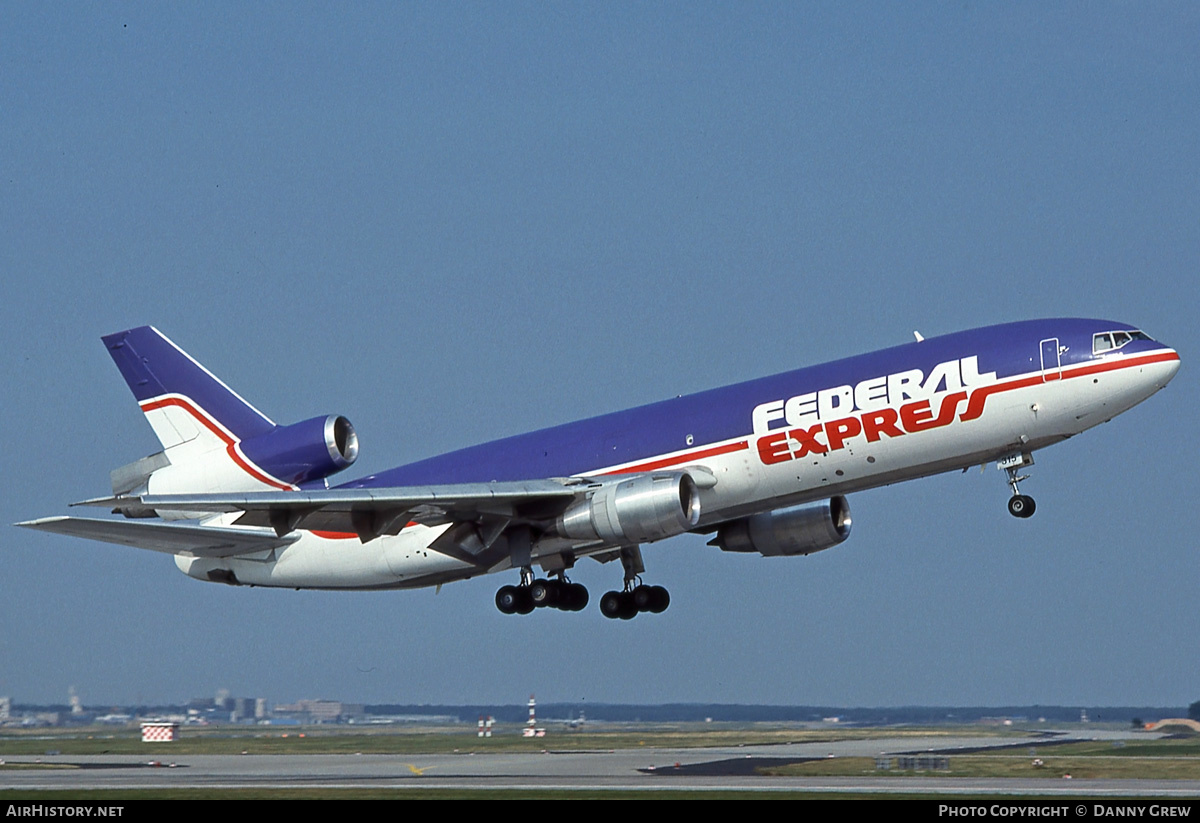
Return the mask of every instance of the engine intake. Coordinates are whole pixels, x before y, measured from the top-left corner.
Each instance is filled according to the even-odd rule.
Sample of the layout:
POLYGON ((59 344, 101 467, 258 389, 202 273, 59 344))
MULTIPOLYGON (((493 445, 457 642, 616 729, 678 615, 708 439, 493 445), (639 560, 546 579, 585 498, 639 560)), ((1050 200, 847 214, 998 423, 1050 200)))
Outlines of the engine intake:
POLYGON ((342 416, 329 415, 324 417, 317 417, 287 426, 279 426, 267 433, 241 442, 241 447, 246 456, 274 476, 289 483, 298 484, 327 477, 353 464, 358 457, 359 447, 357 435, 349 420, 342 416))
POLYGON ((681 534, 695 527, 699 521, 700 504, 695 482, 688 474, 681 472, 640 474, 629 479, 604 485, 571 505, 557 520, 557 531, 564 537, 579 540, 601 540, 609 544, 628 545, 656 541, 681 534))
POLYGON ((851 532, 851 517, 848 502, 844 496, 837 496, 828 500, 759 514, 724 524, 719 529, 716 538, 709 542, 725 551, 742 552, 758 552, 765 556, 783 556, 806 555, 830 548, 843 542, 851 532))

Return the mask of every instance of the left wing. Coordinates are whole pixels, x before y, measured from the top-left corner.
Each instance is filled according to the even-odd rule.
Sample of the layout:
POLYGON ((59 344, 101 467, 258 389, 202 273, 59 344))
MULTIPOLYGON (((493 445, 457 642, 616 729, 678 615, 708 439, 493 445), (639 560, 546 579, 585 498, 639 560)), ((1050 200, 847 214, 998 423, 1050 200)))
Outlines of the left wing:
POLYGON ((236 522, 238 526, 271 527, 280 538, 297 529, 353 532, 365 543, 383 534, 397 534, 411 521, 431 526, 449 523, 480 522, 502 523, 501 529, 513 524, 543 522, 559 516, 578 496, 601 485, 579 481, 567 486, 568 481, 547 480, 391 488, 172 495, 150 495, 103 498, 76 504, 144 508, 157 510, 218 513, 243 512, 236 522))
POLYGON ((430 548, 458 556, 455 546, 472 554, 490 547, 503 532, 514 530, 552 532, 580 547, 629 546, 676 536, 697 527, 701 508, 695 479, 686 471, 662 471, 619 476, 599 481, 581 478, 403 487, 296 491, 120 496, 87 501, 77 505, 113 506, 115 511, 163 511, 185 513, 241 513, 234 526, 270 527, 279 538, 299 529, 354 533, 365 543, 382 535, 396 535, 411 522, 429 526, 452 525, 430 548))

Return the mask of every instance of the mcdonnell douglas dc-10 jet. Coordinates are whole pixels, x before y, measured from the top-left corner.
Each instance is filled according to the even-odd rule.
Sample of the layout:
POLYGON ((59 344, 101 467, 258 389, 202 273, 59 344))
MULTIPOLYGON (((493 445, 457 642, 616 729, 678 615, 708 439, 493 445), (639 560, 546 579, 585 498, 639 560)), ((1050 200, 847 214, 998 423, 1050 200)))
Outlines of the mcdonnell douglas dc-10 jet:
POLYGON ((688 533, 707 534, 720 550, 775 556, 805 555, 841 544, 852 528, 847 493, 990 462, 1007 472, 1010 514, 1032 516, 1035 502, 1018 489, 1034 452, 1113 418, 1164 388, 1180 367, 1177 352, 1124 323, 1086 319, 1048 319, 1005 324, 916 341, 909 344, 477 445, 330 487, 327 478, 354 463, 360 446, 351 422, 337 414, 278 426, 152 326, 131 329, 102 338, 164 449, 112 472, 112 496, 86 501, 125 518, 52 517, 25 522, 20 526, 169 553, 183 572, 197 579, 236 585, 329 589, 385 589, 429 586, 513 569, 520 583, 499 588, 495 603, 506 615, 548 606, 576 612, 587 604, 588 591, 567 576, 580 557, 622 561, 625 585, 600 598, 604 616, 623 619, 667 608, 669 595, 664 587, 644 584, 641 545, 688 533))

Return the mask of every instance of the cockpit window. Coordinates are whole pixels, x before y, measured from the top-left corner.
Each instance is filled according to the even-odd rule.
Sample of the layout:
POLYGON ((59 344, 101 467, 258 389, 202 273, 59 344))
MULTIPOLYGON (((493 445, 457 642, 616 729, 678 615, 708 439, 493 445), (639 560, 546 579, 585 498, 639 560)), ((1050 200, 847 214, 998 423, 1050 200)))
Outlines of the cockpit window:
POLYGON ((1150 337, 1139 330, 1130 331, 1121 330, 1110 332, 1098 333, 1093 336, 1093 354, 1099 354, 1122 348, 1132 341, 1137 340, 1150 341, 1150 337))

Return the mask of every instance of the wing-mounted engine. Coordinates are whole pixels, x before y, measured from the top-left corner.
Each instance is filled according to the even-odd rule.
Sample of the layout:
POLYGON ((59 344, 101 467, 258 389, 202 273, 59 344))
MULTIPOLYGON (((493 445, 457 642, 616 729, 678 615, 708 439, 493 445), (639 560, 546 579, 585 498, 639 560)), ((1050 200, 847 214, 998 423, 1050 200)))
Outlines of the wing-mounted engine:
POLYGON ((242 441, 240 450, 253 462, 279 480, 296 485, 323 479, 348 467, 356 461, 359 450, 357 435, 349 420, 342 416, 317 417, 287 426, 277 426, 267 433, 242 441))
POLYGON ((845 497, 837 496, 828 500, 754 515, 720 525, 716 538, 708 543, 726 551, 741 552, 758 552, 765 556, 782 556, 805 555, 830 548, 843 542, 849 535, 851 528, 850 508, 845 497))
POLYGON ((577 540, 596 540, 615 545, 630 545, 660 540, 687 532, 698 524, 700 513, 700 504, 696 484, 688 473, 681 472, 662 472, 642 474, 623 480, 602 485, 571 505, 556 520, 557 532, 564 537, 577 540))

